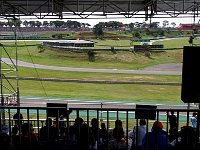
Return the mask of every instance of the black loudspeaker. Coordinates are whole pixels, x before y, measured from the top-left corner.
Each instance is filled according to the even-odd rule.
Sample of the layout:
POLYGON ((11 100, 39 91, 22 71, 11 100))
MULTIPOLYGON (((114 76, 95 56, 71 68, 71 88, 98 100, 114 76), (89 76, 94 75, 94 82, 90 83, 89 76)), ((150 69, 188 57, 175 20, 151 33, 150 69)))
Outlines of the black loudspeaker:
POLYGON ((71 112, 71 111, 67 109, 67 104, 55 103, 47 103, 47 109, 48 107, 47 112, 47 116, 50 117, 57 117, 63 115, 63 117, 67 117, 67 114, 68 116, 71 112), (54 109, 57 108, 59 109, 54 109))
POLYGON ((200 47, 196 46, 185 46, 183 50, 183 58, 182 77, 182 81, 181 96, 181 100, 185 103, 199 103, 200 101, 200 74, 199 70, 200 66, 200 47))
POLYGON ((139 109, 135 111, 135 119, 148 119, 155 120, 156 118, 156 112, 157 106, 149 105, 136 105, 136 109, 139 109))

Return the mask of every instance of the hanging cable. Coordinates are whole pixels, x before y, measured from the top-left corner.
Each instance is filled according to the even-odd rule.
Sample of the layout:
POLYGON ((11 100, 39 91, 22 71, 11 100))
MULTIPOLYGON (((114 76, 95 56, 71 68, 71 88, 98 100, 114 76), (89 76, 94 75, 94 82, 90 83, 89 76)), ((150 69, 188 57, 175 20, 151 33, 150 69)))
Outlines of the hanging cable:
MULTIPOLYGON (((22 42, 24 42, 26 49, 31 60, 31 62, 34 66, 34 69, 38 78, 40 78, 39 74, 36 67, 35 68, 35 64, 32 57, 27 45, 25 40, 22 42)), ((44 92, 45 96, 47 100, 49 99, 46 91, 44 85, 42 81, 40 81, 40 83, 44 92)), ((21 30, 19 25, 18 29, 20 33, 20 34, 23 38, 25 36, 23 35, 21 30)))

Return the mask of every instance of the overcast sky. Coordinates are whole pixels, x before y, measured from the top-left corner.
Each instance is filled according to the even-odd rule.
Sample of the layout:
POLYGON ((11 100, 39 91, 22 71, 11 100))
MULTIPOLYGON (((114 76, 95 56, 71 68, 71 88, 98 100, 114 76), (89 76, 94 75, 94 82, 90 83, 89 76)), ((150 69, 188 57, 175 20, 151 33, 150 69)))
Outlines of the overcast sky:
MULTIPOLYGON (((144 18, 138 19, 140 18, 119 18, 115 19, 82 19, 76 20, 83 23, 88 23, 92 26, 93 26, 99 22, 117 21, 125 23, 128 23, 126 24, 133 22, 145 22, 145 21, 145 19, 144 18)), ((169 22, 170 23, 175 22, 177 26, 181 23, 193 23, 194 21, 195 20, 192 18, 154 18, 153 17, 152 22, 161 22, 160 25, 162 25, 162 23, 164 20, 168 20, 169 22)), ((194 22, 198 23, 199 19, 198 18, 194 19, 197 21, 194 22)), ((148 21, 146 21, 148 23, 149 23, 149 19, 148 21)))

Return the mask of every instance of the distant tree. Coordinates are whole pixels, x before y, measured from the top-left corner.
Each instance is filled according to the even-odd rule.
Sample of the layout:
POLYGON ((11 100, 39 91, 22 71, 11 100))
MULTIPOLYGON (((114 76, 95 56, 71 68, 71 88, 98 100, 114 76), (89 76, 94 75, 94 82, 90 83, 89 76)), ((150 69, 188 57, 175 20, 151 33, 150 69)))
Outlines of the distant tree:
POLYGON ((174 29, 176 25, 176 24, 177 23, 173 22, 171 24, 174 29))
POLYGON ((3 27, 4 26, 3 22, 0 21, 0 27, 3 27))
POLYGON ((89 28, 87 27, 92 26, 88 23, 81 23, 81 27, 84 28, 89 28))
POLYGON ((7 24, 7 26, 12 27, 16 24, 14 22, 13 19, 8 19, 7 24))
POLYGON ((139 22, 135 22, 135 28, 140 28, 140 24, 141 25, 139 22))
POLYGON ((118 29, 118 28, 123 26, 123 23, 122 22, 114 21, 110 21, 106 23, 106 26, 111 28, 114 29, 118 29))
POLYGON ((145 22, 144 21, 141 25, 141 28, 148 28, 149 26, 150 25, 145 22))
POLYGON ((45 51, 45 47, 41 45, 38 45, 37 47, 39 51, 37 52, 40 53, 41 53, 45 51))
POLYGON ((16 18, 17 19, 12 20, 14 21, 14 26, 19 27, 21 26, 22 22, 21 20, 16 18))
POLYGON ((30 27, 35 27, 36 26, 36 22, 34 21, 30 21, 29 23, 30 27))
POLYGON ((49 22, 47 21, 43 21, 42 25, 45 27, 48 27, 49 26, 49 22))
POLYGON ((132 35, 135 37, 140 39, 141 37, 141 36, 139 32, 136 32, 132 35))
POLYGON ((52 22, 51 20, 49 24, 51 27, 55 27, 54 24, 53 20, 52 22))
POLYGON ((95 55, 96 53, 94 51, 90 50, 89 49, 87 53, 88 55, 88 59, 90 62, 94 62, 95 60, 95 55))
POLYGON ((80 22, 68 20, 69 21, 65 22, 65 27, 70 28, 80 28, 81 27, 81 23, 80 22))
POLYGON ((0 27, 2 27, 6 25, 6 22, 1 22, 0 20, 0 27))
POLYGON ((74 28, 76 28, 76 29, 81 27, 81 23, 76 21, 71 22, 73 23, 74 28))
POLYGON ((135 27, 135 23, 132 23, 128 24, 128 25, 131 31, 133 31, 135 27))
POLYGON ((169 23, 169 21, 165 20, 163 22, 163 28, 164 28, 168 27, 169 23))
POLYGON ((23 23, 24 26, 27 27, 29 26, 29 23, 26 19, 23 23))
POLYGON ((60 28, 60 27, 64 26, 64 21, 53 21, 53 23, 56 28, 60 28))
POLYGON ((103 29, 103 27, 101 23, 96 24, 93 28, 93 33, 97 36, 95 37, 100 37, 104 34, 103 29))
POLYGON ((149 24, 149 27, 152 28, 158 28, 160 23, 161 22, 153 22, 149 24))
POLYGON ((165 36, 165 31, 164 30, 160 30, 159 33, 160 36, 165 36))
POLYGON ((87 27, 88 27, 92 26, 88 23, 85 23, 86 28, 87 27))
POLYGON ((11 27, 16 26, 16 27, 20 27, 22 22, 20 19, 16 18, 12 19, 8 19, 7 26, 11 27))
POLYGON ((37 26, 35 27, 39 27, 43 24, 41 22, 37 21, 36 21, 35 25, 37 26))
POLYGON ((85 23, 81 23, 81 28, 85 28, 85 23))

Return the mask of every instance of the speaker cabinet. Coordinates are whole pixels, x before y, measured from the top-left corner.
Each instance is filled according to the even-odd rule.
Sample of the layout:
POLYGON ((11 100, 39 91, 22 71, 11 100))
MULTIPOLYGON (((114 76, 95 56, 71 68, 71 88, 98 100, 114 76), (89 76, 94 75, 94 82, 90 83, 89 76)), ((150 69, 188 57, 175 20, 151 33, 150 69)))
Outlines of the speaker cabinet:
POLYGON ((196 46, 185 46, 183 50, 183 58, 182 77, 182 83, 181 96, 181 100, 185 103, 199 103, 200 101, 200 63, 200 47, 196 46))
POLYGON ((48 107, 47 112, 47 116, 50 117, 57 117, 63 115, 63 117, 67 117, 67 115, 71 113, 68 109, 67 111, 67 104, 57 103, 47 103, 47 109, 48 107), (58 108, 59 109, 54 109, 54 108, 58 108))
POLYGON ((157 106, 149 105, 136 105, 136 109, 139 109, 135 111, 135 119, 146 119, 155 120, 156 118, 156 112, 157 106))

